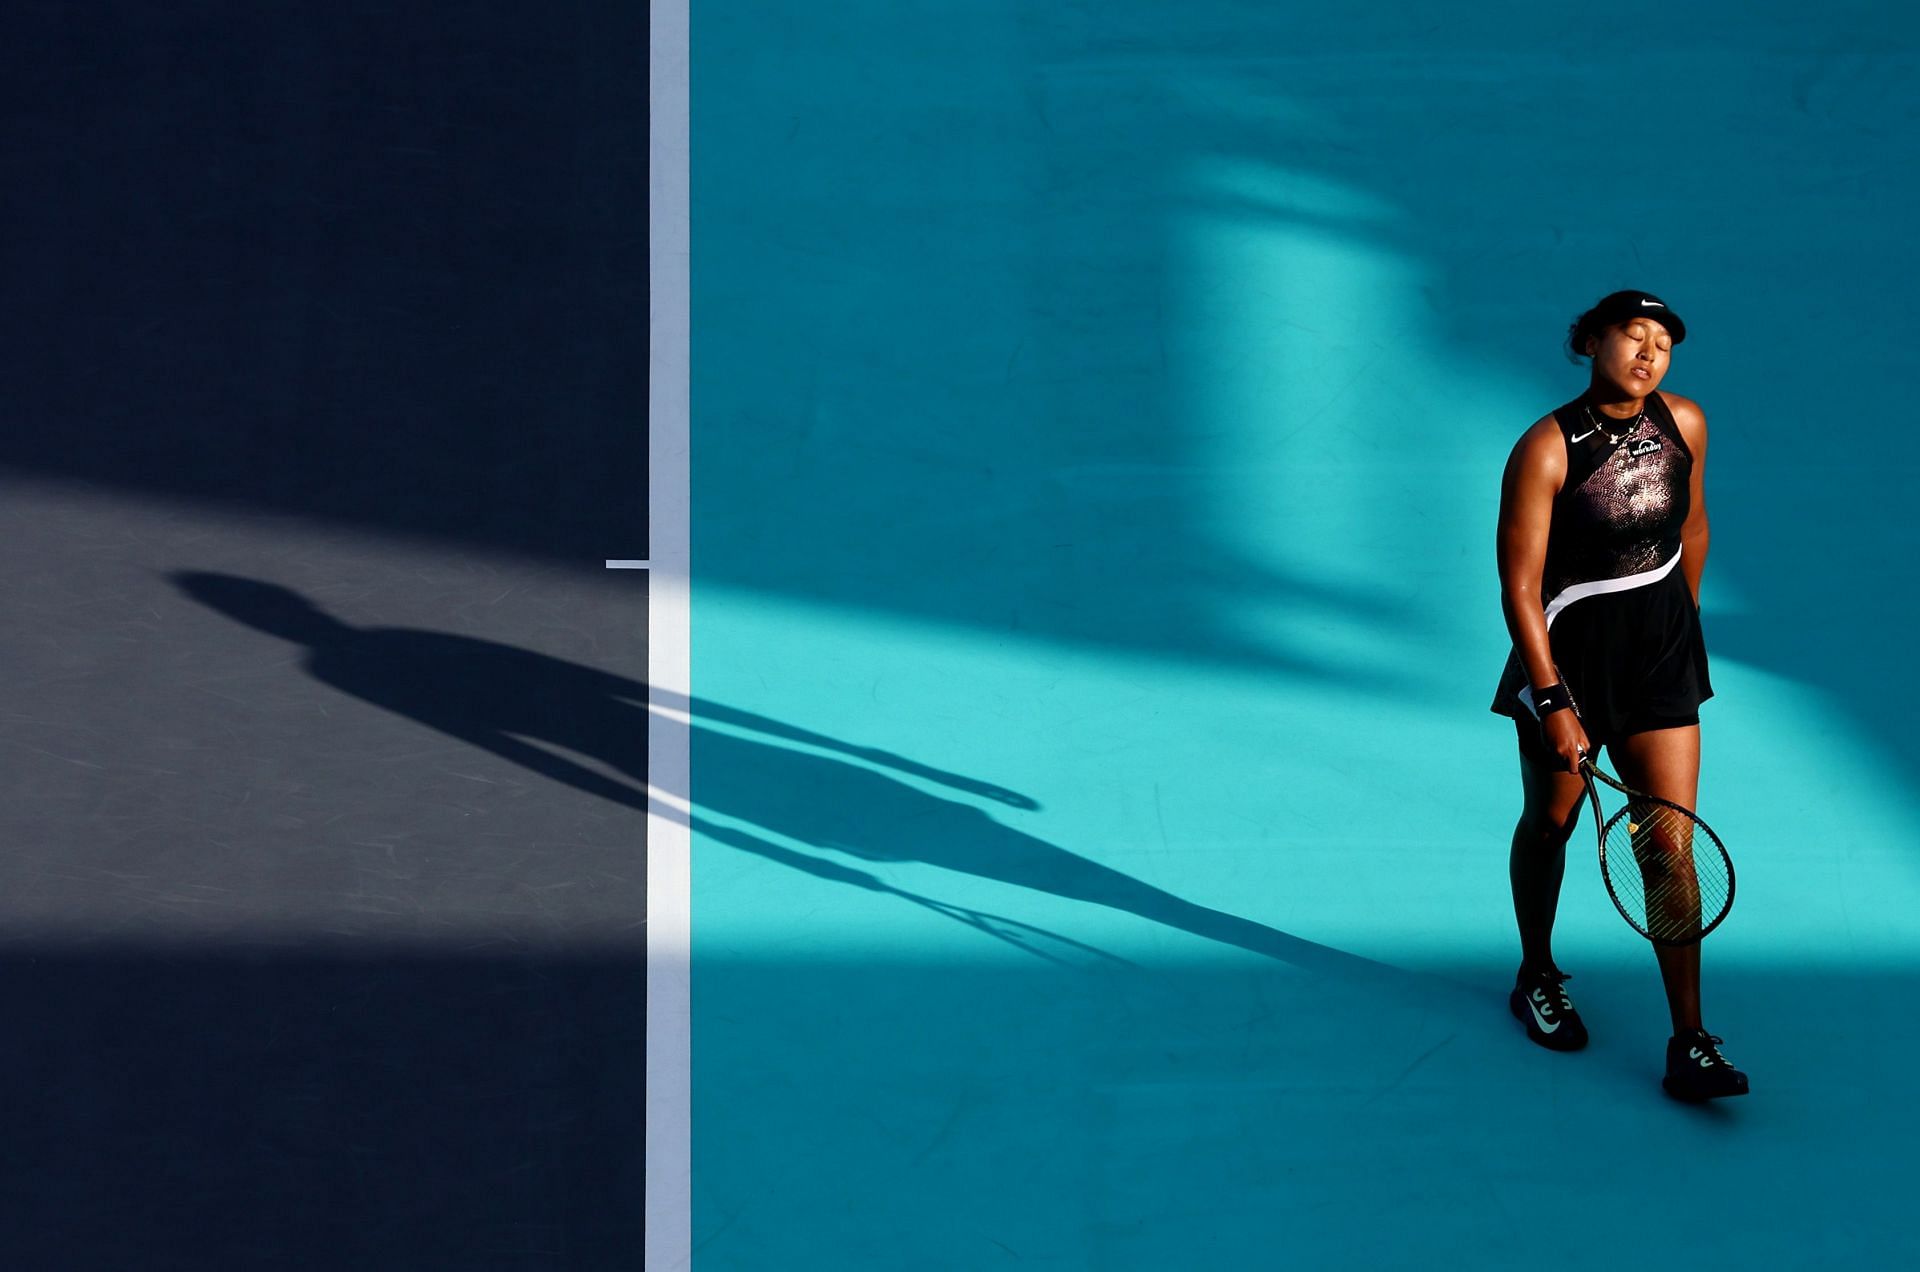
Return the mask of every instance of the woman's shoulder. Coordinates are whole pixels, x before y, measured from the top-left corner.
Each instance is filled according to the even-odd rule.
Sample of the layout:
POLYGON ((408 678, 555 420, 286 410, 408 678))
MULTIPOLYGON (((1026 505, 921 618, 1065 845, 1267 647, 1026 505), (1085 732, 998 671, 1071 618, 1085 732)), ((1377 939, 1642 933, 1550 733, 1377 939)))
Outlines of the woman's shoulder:
POLYGON ((1529 426, 1517 439, 1510 454, 1508 464, 1510 472, 1531 474, 1548 479, 1557 487, 1567 469, 1567 450, 1566 435, 1554 412, 1549 412, 1529 426))
POLYGON ((1657 396, 1664 402, 1687 443, 1697 451, 1705 442, 1707 427, 1704 411, 1695 400, 1664 390, 1656 390, 1657 396))
POLYGON ((1515 445, 1515 452, 1564 453, 1568 430, 1561 422, 1560 413, 1564 408, 1556 408, 1532 423, 1520 436, 1515 445))
POLYGON ((1697 424, 1704 429, 1705 423, 1704 411, 1695 400, 1663 389, 1656 391, 1657 396, 1663 401, 1676 420, 1683 425, 1697 424))

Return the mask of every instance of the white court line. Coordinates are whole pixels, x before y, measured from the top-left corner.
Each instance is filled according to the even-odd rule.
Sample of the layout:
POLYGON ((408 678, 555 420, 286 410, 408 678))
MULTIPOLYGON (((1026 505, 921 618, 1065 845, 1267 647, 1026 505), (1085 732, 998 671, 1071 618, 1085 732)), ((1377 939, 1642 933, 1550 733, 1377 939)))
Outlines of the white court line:
MULTIPOLYGON (((689 0, 652 0, 650 8, 649 215, 649 482, 647 547, 664 561, 663 580, 647 580, 649 706, 656 693, 677 702, 691 701, 689 584, 690 228, 689 0)), ((644 1272, 686 1272, 693 1264, 691 1209, 690 833, 687 813, 664 803, 662 816, 651 799, 646 824, 647 906, 644 1272)), ((650 718, 647 751, 650 784, 689 794, 688 729, 655 713, 650 718)), ((609 562, 609 568, 649 568, 650 562, 609 562)))
POLYGON ((615 569, 650 569, 650 559, 626 560, 616 560, 610 559, 605 561, 606 568, 615 569))

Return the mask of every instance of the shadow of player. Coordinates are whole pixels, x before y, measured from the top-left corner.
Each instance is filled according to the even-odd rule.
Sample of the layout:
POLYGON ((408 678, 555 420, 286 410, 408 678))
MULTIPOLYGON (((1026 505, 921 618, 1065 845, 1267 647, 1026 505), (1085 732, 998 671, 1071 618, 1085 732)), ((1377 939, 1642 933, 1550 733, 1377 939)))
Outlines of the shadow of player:
POLYGON ((1105 907, 1303 967, 1349 974, 1401 973, 1391 968, 1180 897, 998 821, 979 807, 923 789, 934 784, 1014 808, 1037 808, 1025 795, 872 748, 861 747, 735 708, 654 691, 663 719, 647 712, 648 687, 639 681, 486 640, 418 629, 361 628, 339 621, 287 587, 229 575, 179 571, 171 578, 188 596, 234 620, 306 648, 305 667, 318 681, 577 789, 682 821, 708 837, 823 878, 903 897, 1040 953, 1030 936, 1089 953, 1090 947, 1025 924, 947 904, 889 884, 854 866, 785 848, 769 835, 870 863, 919 863, 1105 907), (686 804, 689 813, 648 797, 646 752, 650 718, 660 727, 684 729, 697 787, 660 792, 686 804))

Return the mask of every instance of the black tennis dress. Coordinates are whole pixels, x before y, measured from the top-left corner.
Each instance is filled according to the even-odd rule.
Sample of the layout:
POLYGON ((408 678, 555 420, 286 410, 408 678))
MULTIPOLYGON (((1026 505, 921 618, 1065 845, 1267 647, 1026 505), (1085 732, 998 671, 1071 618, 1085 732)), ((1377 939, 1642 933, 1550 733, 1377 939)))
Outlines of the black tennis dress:
MULTIPOLYGON (((1693 458, 1664 399, 1649 393, 1637 421, 1619 421, 1587 408, 1584 396, 1553 412, 1567 450, 1567 479, 1554 501, 1541 589, 1553 658, 1590 739, 1596 746, 1641 731, 1698 723, 1698 707, 1713 695, 1700 619, 1680 566, 1681 532, 1689 511, 1693 458)), ((1510 654, 1490 709, 1530 725, 1537 720, 1525 671, 1516 651, 1510 654)), ((1531 727, 1522 730, 1523 741, 1539 736, 1531 727)))

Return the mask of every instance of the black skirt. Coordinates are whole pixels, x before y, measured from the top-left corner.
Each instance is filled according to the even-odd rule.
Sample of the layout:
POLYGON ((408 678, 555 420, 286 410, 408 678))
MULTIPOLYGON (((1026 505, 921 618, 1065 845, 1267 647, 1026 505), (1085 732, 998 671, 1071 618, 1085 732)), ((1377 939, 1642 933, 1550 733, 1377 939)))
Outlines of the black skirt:
MULTIPOLYGON (((1570 604, 1556 616, 1548 635, 1556 666, 1575 703, 1585 732, 1596 746, 1638 732, 1698 723, 1698 706, 1713 695, 1701 622, 1683 573, 1676 567, 1654 583, 1630 590, 1585 597, 1570 604)), ((1516 651, 1510 654, 1490 710, 1527 724, 1537 717, 1518 694, 1529 683, 1516 651)))

